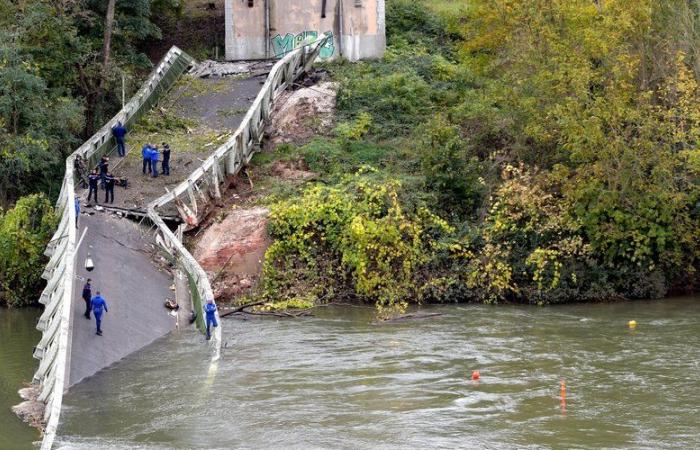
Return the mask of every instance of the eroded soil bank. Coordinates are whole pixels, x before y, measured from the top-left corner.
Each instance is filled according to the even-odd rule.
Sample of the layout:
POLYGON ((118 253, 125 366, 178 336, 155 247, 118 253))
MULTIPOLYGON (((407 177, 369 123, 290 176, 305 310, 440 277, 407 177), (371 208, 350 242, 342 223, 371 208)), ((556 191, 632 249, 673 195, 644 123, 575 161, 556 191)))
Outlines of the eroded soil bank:
POLYGON ((318 175, 309 170, 303 158, 292 158, 285 160, 275 160, 274 155, 279 147, 286 144, 302 145, 315 137, 329 132, 334 122, 333 117, 337 86, 333 83, 322 81, 322 76, 311 75, 309 85, 285 92, 278 100, 266 130, 267 138, 260 153, 254 158, 252 163, 237 176, 229 179, 221 203, 213 208, 198 230, 190 234, 188 244, 195 257, 209 275, 217 302, 231 303, 251 293, 260 280, 265 251, 271 243, 267 230, 269 209, 265 206, 282 190, 298 189, 318 175))

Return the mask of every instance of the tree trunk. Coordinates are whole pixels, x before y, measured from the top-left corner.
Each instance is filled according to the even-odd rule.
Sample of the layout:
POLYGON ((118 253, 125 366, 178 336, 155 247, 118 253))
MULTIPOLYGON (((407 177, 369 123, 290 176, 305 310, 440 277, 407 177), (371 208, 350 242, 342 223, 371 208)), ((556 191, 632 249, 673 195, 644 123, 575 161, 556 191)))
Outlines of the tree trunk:
POLYGON ((104 38, 102 56, 102 71, 101 88, 106 84, 110 55, 111 41, 115 11, 115 6, 116 0, 109 0, 108 3, 105 19, 104 38))

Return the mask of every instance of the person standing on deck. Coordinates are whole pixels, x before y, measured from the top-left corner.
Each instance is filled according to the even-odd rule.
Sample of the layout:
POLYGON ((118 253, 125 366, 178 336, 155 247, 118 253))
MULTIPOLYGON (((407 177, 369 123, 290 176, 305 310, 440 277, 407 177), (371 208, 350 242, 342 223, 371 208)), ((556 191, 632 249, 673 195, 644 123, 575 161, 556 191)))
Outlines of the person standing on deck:
POLYGON ((117 145, 118 154, 121 158, 125 156, 125 141, 124 139, 127 132, 126 128, 122 124, 120 120, 112 129, 112 133, 116 141, 117 145))
POLYGON ((111 173, 107 173, 105 180, 105 203, 114 203, 114 187, 116 181, 114 177, 111 173))
POLYGON ((93 170, 93 171, 88 177, 88 184, 89 188, 88 203, 89 204, 94 193, 95 204, 98 204, 97 194, 98 188, 98 182, 100 178, 97 170, 93 170))
POLYGON ((105 179, 108 173, 109 159, 107 156, 102 156, 98 165, 100 174, 101 182, 101 186, 104 190, 105 186, 105 179))
POLYGON ((218 326, 216 319, 216 314, 217 308, 214 303, 213 299, 208 299, 206 305, 205 304, 204 309, 206 316, 206 328, 207 340, 211 339, 210 327, 213 325, 214 328, 218 326))
POLYGON ((101 325, 103 312, 108 312, 107 304, 104 298, 101 296, 100 291, 96 291, 96 296, 91 299, 91 308, 96 320, 96 334, 100 336, 102 335, 101 325))
POLYGON ((146 143, 143 147, 142 149, 143 167, 143 174, 150 174, 151 172, 151 163, 150 156, 151 144, 146 143))
POLYGON ((158 177, 158 170, 157 166, 159 158, 159 153, 158 148, 157 146, 153 146, 151 150, 150 156, 151 158, 151 169, 152 175, 154 178, 158 177))
POLYGON ((74 203, 75 207, 76 221, 76 228, 79 228, 78 221, 81 209, 80 203, 80 199, 78 195, 75 195, 74 203))
POLYGON ((162 174, 168 176, 170 175, 170 153, 171 151, 169 146, 167 143, 163 143, 162 157, 162 174))
POLYGON ((91 303, 91 296, 92 298, 91 289, 91 280, 92 279, 88 278, 86 283, 83 287, 82 293, 82 297, 85 303, 86 307, 84 315, 86 319, 90 319, 91 303))

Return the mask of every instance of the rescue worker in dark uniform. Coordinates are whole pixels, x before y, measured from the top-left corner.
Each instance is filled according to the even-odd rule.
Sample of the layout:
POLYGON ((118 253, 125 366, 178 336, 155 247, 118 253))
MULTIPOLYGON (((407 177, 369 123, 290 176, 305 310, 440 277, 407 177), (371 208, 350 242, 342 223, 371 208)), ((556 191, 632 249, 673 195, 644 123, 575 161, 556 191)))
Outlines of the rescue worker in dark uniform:
POLYGON ((170 154, 171 150, 168 144, 167 143, 163 143, 162 158, 162 174, 168 176, 170 175, 170 154))
POLYGON ((114 187, 116 182, 114 177, 111 173, 107 173, 105 180, 105 203, 114 203, 114 187))
POLYGON ((84 315, 86 319, 90 319, 91 303, 92 294, 91 293, 91 279, 88 278, 86 283, 83 287, 82 293, 82 297, 85 303, 86 307, 84 315))
POLYGON ((107 156, 102 156, 98 165, 101 181, 101 186, 104 190, 105 186, 105 179, 108 173, 109 159, 107 156))
POLYGON ((150 174, 151 172, 150 150, 151 148, 150 144, 145 144, 142 149, 143 167, 143 174, 147 174, 146 173, 150 174))
POLYGON ((207 340, 211 339, 210 327, 213 325, 214 328, 218 326, 216 319, 216 314, 217 308, 214 303, 213 299, 208 299, 204 307, 204 311, 206 315, 206 328, 207 340))
POLYGON ((107 304, 104 298, 101 296, 99 291, 97 291, 96 296, 91 299, 91 308, 96 320, 96 334, 100 336, 102 335, 101 325, 103 312, 108 312, 107 304))
POLYGON ((94 193, 95 204, 99 203, 97 197, 98 185, 98 181, 101 180, 97 170, 94 170, 88 177, 89 192, 88 199, 88 204, 90 201, 94 193))
POLYGON ((121 157, 125 157, 125 143, 124 139, 127 132, 127 130, 120 121, 112 129, 112 133, 114 137, 117 144, 118 155, 121 157))

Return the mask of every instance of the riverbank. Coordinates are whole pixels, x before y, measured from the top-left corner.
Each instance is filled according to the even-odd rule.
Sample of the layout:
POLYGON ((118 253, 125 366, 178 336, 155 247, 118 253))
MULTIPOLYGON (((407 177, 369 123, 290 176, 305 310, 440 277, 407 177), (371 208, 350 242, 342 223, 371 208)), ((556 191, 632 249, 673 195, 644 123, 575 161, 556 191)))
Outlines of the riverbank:
MULTIPOLYGON (((667 65, 661 53, 652 57, 670 75, 651 86, 649 102, 637 80, 637 65, 627 66, 619 61, 645 59, 632 44, 632 35, 619 30, 613 35, 620 48, 610 53, 608 44, 579 43, 576 34, 605 35, 623 22, 613 6, 596 9, 587 1, 568 9, 550 4, 549 13, 572 19, 557 29, 527 8, 528 1, 495 17, 486 1, 473 1, 467 9, 443 2, 397 1, 387 6, 388 51, 382 60, 355 63, 336 62, 323 66, 337 98, 329 118, 308 107, 312 102, 300 104, 292 130, 274 133, 257 156, 227 206, 217 212, 217 220, 260 206, 270 211, 266 224, 270 243, 252 297, 223 288, 222 296, 237 303, 264 298, 272 308, 294 305, 304 308, 329 299, 376 304, 381 317, 403 312, 411 303, 512 303, 547 304, 661 298, 677 292, 693 292, 700 284, 697 236, 700 232, 698 151, 688 141, 693 132, 687 126, 671 129, 665 117, 686 106, 697 113, 697 75, 689 64, 667 65), (551 54, 546 58, 510 35, 547 37, 551 54), (605 61, 590 68, 590 57, 605 61), (285 178, 284 173, 304 174, 294 179, 285 178), (664 95, 670 88, 679 95, 664 95)), ((679 13, 659 5, 654 20, 637 24, 650 32, 645 38, 651 43, 669 16, 679 13)), ((666 36, 675 46, 687 45, 683 37, 666 36)))

